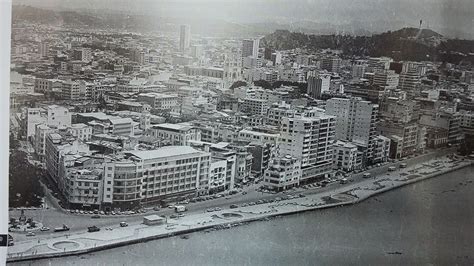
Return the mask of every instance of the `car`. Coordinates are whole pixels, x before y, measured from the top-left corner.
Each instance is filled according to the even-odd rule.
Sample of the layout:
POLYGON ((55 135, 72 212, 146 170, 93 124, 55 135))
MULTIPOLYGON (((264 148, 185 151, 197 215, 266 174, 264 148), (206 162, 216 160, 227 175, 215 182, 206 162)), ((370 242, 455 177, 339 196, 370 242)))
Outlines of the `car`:
POLYGON ((265 203, 261 200, 259 200, 255 203, 258 204, 262 204, 265 203))
POLYGON ((246 195, 247 193, 248 192, 244 191, 243 190, 242 195, 246 195))
POLYGON ((50 229, 51 228, 45 227, 44 226, 40 228, 40 231, 49 231, 50 229))
POLYGON ((120 227, 127 227, 128 225, 128 223, 124 222, 120 222, 120 227))
POLYGON ((305 197, 307 196, 303 194, 299 194, 300 199, 301 198, 305 197))
POLYGON ((73 210, 68 211, 72 214, 74 214, 76 212, 73 210))
POLYGON ((80 214, 84 214, 85 212, 82 210, 79 211, 80 214))
POLYGON ((215 210, 212 208, 210 208, 205 211, 209 212, 213 212, 215 210))
POLYGON ((233 209, 238 208, 238 206, 234 204, 233 204, 229 206, 231 207, 229 208, 233 209))
POLYGON ((35 236, 35 233, 30 231, 30 233, 29 231, 26 235, 27 237, 34 236, 35 236))
POLYGON ((95 232, 100 231, 100 228, 94 225, 95 226, 88 227, 88 232, 95 232))
POLYGON ((97 209, 92 212, 95 214, 99 214, 99 211, 97 209))
POLYGON ((105 215, 105 212, 104 211, 100 211, 99 214, 101 215, 105 215))
POLYGON ((155 211, 159 211, 161 209, 157 206, 156 206, 152 209, 155 211))
POLYGON ((371 173, 364 173, 363 176, 363 178, 370 178, 371 177, 371 173))
POLYGON ((110 214, 112 215, 116 215, 117 214, 113 211, 112 210, 110 214))
POLYGON ((96 214, 91 216, 92 219, 96 219, 101 218, 101 216, 96 214))
POLYGON ((250 206, 253 206, 257 204, 255 202, 251 202, 247 204, 250 206))

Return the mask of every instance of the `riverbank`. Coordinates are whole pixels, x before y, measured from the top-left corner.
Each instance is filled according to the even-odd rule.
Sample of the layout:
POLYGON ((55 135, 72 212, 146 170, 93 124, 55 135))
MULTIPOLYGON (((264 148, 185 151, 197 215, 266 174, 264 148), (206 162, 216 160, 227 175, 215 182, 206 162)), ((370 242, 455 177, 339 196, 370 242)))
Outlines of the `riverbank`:
POLYGON ((178 219, 169 219, 166 226, 154 226, 150 227, 142 224, 137 224, 124 228, 116 228, 112 231, 102 231, 94 233, 84 233, 67 236, 41 240, 40 243, 20 242, 8 250, 9 257, 7 261, 14 261, 29 260, 82 254, 140 242, 203 230, 214 230, 233 227, 245 223, 260 220, 264 220, 274 216, 288 215, 301 212, 357 203, 370 197, 398 187, 406 185, 436 176, 471 165, 471 161, 454 161, 444 158, 419 165, 382 175, 375 179, 365 180, 352 186, 348 186, 328 192, 310 195, 305 197, 271 203, 225 210, 211 213, 194 213, 178 219))

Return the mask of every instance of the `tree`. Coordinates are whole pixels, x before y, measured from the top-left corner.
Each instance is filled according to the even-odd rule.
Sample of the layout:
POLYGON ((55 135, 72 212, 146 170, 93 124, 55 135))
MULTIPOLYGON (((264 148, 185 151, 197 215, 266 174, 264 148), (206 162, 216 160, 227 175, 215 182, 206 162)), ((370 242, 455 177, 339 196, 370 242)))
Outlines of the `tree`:
POLYGON ((233 83, 229 88, 229 89, 233 90, 233 89, 245 86, 247 86, 247 83, 244 81, 237 81, 233 83))
POLYGON ((254 85, 257 86, 261 87, 265 89, 270 90, 273 88, 271 83, 267 82, 269 81, 261 80, 256 80, 258 81, 254 81, 254 85))
POLYGON ((44 195, 43 189, 39 181, 39 174, 36 168, 28 163, 26 152, 16 150, 12 150, 10 154, 9 167, 9 203, 10 207, 16 207, 31 206, 38 207, 42 204, 41 199, 44 195))

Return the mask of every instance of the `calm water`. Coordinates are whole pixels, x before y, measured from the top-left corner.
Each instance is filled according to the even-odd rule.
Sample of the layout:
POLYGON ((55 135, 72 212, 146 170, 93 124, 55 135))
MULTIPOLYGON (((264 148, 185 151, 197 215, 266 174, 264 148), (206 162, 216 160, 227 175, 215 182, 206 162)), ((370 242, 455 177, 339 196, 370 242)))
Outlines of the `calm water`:
POLYGON ((258 222, 227 230, 208 233, 202 232, 191 234, 189 240, 177 237, 153 241, 80 256, 30 262, 15 265, 91 265, 362 265, 474 265, 474 167, 470 167, 442 176, 385 193, 357 205, 312 212, 279 218, 266 222, 258 222))

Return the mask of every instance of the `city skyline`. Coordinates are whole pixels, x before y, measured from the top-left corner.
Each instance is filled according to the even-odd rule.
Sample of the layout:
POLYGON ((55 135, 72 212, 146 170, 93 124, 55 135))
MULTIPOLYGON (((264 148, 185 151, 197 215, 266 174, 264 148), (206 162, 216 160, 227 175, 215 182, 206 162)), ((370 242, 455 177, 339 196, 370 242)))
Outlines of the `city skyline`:
POLYGON ((177 265, 322 265, 472 264, 474 245, 474 219, 473 199, 474 189, 474 103, 474 40, 454 38, 472 34, 471 1, 425 0, 418 2, 378 0, 343 1, 226 0, 130 1, 118 0, 52 1, 17 0, 13 7, 8 49, 9 63, 7 120, 8 165, 8 213, 2 238, 9 263, 136 265, 164 264, 177 265))

